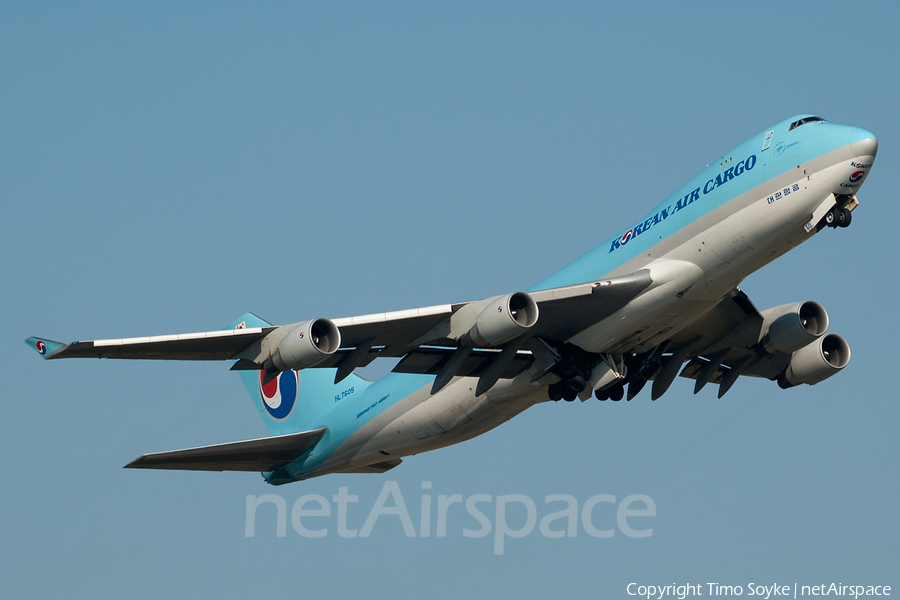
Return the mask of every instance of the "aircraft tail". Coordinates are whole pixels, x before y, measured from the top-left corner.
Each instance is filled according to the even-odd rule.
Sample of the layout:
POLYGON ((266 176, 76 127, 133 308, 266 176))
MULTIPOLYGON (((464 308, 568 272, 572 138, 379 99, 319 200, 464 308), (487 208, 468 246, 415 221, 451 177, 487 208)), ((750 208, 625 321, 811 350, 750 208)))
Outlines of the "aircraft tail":
MULTIPOLYGON (((244 370, 237 371, 269 431, 273 435, 291 434, 307 428, 320 417, 334 408, 338 401, 351 394, 361 393, 371 383, 353 374, 335 385, 334 381, 337 368, 311 368, 301 371, 283 371, 273 378, 267 377, 264 371, 244 370)), ((226 329, 265 327, 272 325, 252 313, 247 313, 234 321, 226 329)))

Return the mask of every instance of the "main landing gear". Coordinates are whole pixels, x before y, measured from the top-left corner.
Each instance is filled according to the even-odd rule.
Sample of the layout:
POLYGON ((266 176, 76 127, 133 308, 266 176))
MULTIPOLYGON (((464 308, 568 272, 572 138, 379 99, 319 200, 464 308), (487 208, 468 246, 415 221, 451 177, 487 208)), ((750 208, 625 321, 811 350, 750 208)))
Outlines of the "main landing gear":
POLYGON ((609 400, 616 401, 620 401, 624 398, 625 392, 624 384, 620 383, 606 389, 597 389, 594 394, 597 399, 601 401, 609 400))
POLYGON ((565 356, 557 365, 555 371, 557 375, 561 378, 561 381, 550 385, 548 389, 548 395, 550 400, 557 401, 563 399, 568 402, 574 401, 578 395, 586 388, 586 373, 589 377, 589 371, 586 371, 584 366, 579 364, 579 361, 573 356, 565 356))
POLYGON ((587 381, 596 362, 590 356, 586 354, 568 354, 561 359, 552 371, 558 375, 560 380, 547 388, 547 395, 555 402, 562 400, 572 402, 587 386, 587 381))
POLYGON ((548 398, 553 401, 565 400, 569 402, 573 401, 591 385, 598 388, 593 394, 600 400, 621 400, 625 394, 624 386, 626 367, 622 356, 600 355, 574 351, 570 348, 568 352, 560 357, 553 371, 561 380, 548 386, 548 398))
POLYGON ((571 402, 589 386, 596 386, 593 395, 600 401, 611 400, 615 402, 625 399, 630 400, 638 394, 648 381, 660 370, 668 343, 664 343, 644 354, 627 356, 578 352, 567 349, 567 353, 561 355, 553 371, 561 380, 547 387, 549 399, 554 401, 565 400, 571 402))
MULTIPOLYGON (((586 383, 584 379, 578 375, 567 380, 561 381, 550 385, 548 389, 549 400, 558 401, 562 399, 571 402, 586 388, 586 383)), ((625 389, 624 384, 620 383, 607 388, 595 390, 594 395, 598 400, 603 401, 609 400, 616 401, 621 401, 625 395, 625 389)))

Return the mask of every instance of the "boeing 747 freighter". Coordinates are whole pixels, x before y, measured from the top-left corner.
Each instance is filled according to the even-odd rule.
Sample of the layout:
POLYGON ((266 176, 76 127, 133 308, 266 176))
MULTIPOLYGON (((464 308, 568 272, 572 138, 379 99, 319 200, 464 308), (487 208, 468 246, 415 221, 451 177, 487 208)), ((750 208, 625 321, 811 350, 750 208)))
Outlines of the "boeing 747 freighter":
POLYGON ((825 229, 847 227, 877 152, 876 136, 864 129, 830 123, 814 115, 800 115, 769 127, 719 157, 648 214, 580 258, 530 288, 482 300, 338 319, 317 318, 276 327, 248 312, 222 330, 185 334, 63 343, 32 337, 25 342, 47 360, 73 357, 233 361, 272 437, 140 456, 128 468, 259 471, 269 483, 277 485, 336 472, 384 472, 397 466, 403 457, 454 444, 484 433, 540 402, 596 398, 603 401, 631 400, 649 383, 651 400, 660 399, 679 375, 694 381, 694 393, 713 383, 722 398, 742 375, 767 378, 783 388, 820 382, 842 370, 850 360, 850 347, 840 335, 826 332, 830 321, 824 308, 815 301, 795 302, 760 311, 738 287, 743 278, 825 229), (372 383, 353 373, 378 357, 400 358, 392 373, 372 383))

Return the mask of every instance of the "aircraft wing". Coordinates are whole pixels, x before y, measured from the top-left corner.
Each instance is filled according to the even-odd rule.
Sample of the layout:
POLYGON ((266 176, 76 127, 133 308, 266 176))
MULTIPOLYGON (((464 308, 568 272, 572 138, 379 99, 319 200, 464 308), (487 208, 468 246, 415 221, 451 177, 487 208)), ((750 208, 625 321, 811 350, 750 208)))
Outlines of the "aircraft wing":
POLYGON ((34 337, 28 339, 24 342, 47 359, 70 358, 98 358, 180 360, 227 360, 264 337, 276 328, 270 327, 241 328, 182 334, 73 342, 69 344, 64 344, 50 340, 34 337))
MULTIPOLYGON (((528 293, 539 306, 540 317, 535 326, 528 330, 528 334, 562 341, 620 309, 652 283, 648 269, 628 275, 528 293)), ((341 347, 356 347, 368 339, 375 339, 377 345, 390 349, 381 356, 403 356, 412 347, 449 340, 448 336, 451 332, 450 318, 465 307, 482 301, 474 301, 410 310, 333 320, 340 330, 342 339, 341 347)))
MULTIPOLYGON (((746 367, 762 358, 756 352, 765 324, 765 319, 742 290, 735 290, 733 294, 723 299, 712 309, 673 338, 670 348, 676 348, 691 339, 697 350, 687 357, 688 361, 679 376, 696 380, 695 393, 708 383, 720 384, 721 397, 739 376, 752 374, 746 367)), ((778 377, 777 371, 770 378, 778 377)))
MULTIPOLYGON (((336 380, 342 379, 359 366, 364 366, 379 356, 398 357, 411 355, 402 370, 406 372, 434 373, 436 358, 445 360, 461 345, 459 339, 462 334, 492 302, 504 297, 490 299, 330 320, 339 332, 340 346, 315 358, 315 363, 290 368, 323 367, 339 368, 336 380)), ((289 333, 312 322, 279 326, 271 326, 249 313, 238 328, 185 334, 73 342, 64 344, 43 338, 31 337, 25 343, 47 359, 87 357, 129 359, 209 360, 237 360, 234 369, 261 369, 266 359, 289 333)), ((532 328, 522 330, 510 363, 501 373, 501 377, 513 376, 530 363, 530 351, 520 349, 525 338, 540 337, 561 342, 617 311, 653 283, 647 269, 627 275, 569 286, 531 292, 529 296, 539 308, 540 317, 532 328)), ((472 355, 465 366, 466 373, 479 374, 508 345, 507 341, 486 346, 471 342, 472 355)))
MULTIPOLYGON (((335 383, 378 357, 402 357, 393 371, 435 375, 434 394, 456 376, 479 377, 476 396, 491 388, 500 378, 513 378, 537 361, 540 367, 537 380, 553 371, 568 340, 618 311, 654 283, 647 269, 631 274, 569 286, 467 302, 354 317, 272 326, 249 312, 224 330, 174 335, 75 342, 67 344, 31 337, 25 343, 47 359, 78 357, 186 360, 235 360, 232 369, 279 370, 311 368, 336 368, 335 383), (526 298, 533 320, 521 329, 511 326, 512 335, 497 332, 496 325, 513 312, 512 297, 526 298)), ((652 379, 654 400, 663 394, 677 375, 696 380, 695 393, 708 383, 718 383, 720 397, 726 393, 741 374, 775 380, 785 388, 802 383, 814 384, 836 373, 849 362, 849 345, 837 334, 824 335, 828 320, 825 310, 815 302, 804 302, 758 311, 744 293, 736 289, 712 307, 697 306, 698 319, 653 348, 625 344, 614 351, 626 365, 629 399, 652 379)))
POLYGON ((249 471, 266 472, 273 471, 298 458, 317 444, 326 431, 324 427, 313 430, 284 435, 167 452, 145 454, 128 464, 125 468, 216 471, 249 471))
POLYGON ((679 376, 696 380, 694 394, 708 383, 719 384, 719 397, 723 396, 741 375, 777 380, 783 388, 803 383, 814 384, 836 373, 849 362, 849 347, 840 335, 825 334, 828 324, 827 314, 819 304, 809 301, 785 305, 759 312, 743 291, 735 290, 699 319, 681 331, 666 344, 666 351, 671 353, 669 358, 659 357, 655 372, 647 378, 654 379, 654 399, 663 394, 674 376, 675 368, 687 362, 679 376), (666 368, 667 359, 672 361, 671 369, 666 368))

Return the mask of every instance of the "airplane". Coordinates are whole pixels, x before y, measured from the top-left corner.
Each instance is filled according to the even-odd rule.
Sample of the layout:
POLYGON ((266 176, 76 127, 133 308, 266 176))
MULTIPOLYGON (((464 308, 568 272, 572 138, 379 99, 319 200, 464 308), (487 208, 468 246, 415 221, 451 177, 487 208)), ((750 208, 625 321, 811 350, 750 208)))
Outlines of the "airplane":
POLYGON ((221 330, 185 334, 61 343, 32 336, 25 343, 46 359, 85 357, 97 358, 232 361, 270 433, 271 437, 143 455, 125 466, 131 468, 261 472, 268 484, 279 485, 333 473, 383 473, 399 465, 404 457, 455 444, 485 433, 541 401, 632 400, 649 381, 652 401, 662 397, 678 375, 695 381, 694 393, 715 383, 721 399, 742 375, 770 379, 783 388, 820 382, 842 370, 850 360, 850 348, 842 336, 826 332, 830 319, 819 302, 801 301, 759 311, 739 286, 744 278, 826 228, 847 228, 858 203, 856 194, 870 172, 877 150, 877 138, 866 129, 830 123, 815 115, 799 115, 767 128, 719 157, 643 218, 530 288, 476 301, 338 319, 317 318, 276 327, 249 312, 221 330), (376 381, 367 381, 353 372, 380 357, 399 359, 391 373, 376 381))

